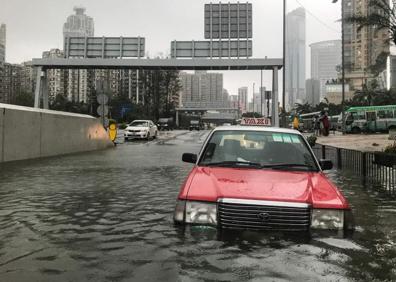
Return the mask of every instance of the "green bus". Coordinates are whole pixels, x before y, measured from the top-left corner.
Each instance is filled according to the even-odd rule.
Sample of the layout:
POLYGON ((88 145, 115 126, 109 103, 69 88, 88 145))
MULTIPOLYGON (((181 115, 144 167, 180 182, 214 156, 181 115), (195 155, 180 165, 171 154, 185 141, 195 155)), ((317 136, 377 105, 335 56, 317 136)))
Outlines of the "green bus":
POLYGON ((346 133, 376 132, 386 132, 390 129, 396 129, 396 105, 386 105, 384 106, 374 106, 352 107, 346 111, 345 124, 346 133))

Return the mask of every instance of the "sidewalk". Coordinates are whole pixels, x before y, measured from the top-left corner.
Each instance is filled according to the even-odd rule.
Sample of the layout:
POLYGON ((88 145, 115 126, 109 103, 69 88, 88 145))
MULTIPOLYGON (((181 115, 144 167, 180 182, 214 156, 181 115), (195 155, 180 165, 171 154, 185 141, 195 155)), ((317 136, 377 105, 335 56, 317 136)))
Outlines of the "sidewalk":
POLYGON ((353 134, 343 135, 337 132, 334 136, 332 133, 326 137, 318 137, 317 142, 318 144, 332 146, 340 148, 350 149, 354 150, 370 152, 379 151, 384 151, 385 147, 393 143, 395 141, 388 140, 389 134, 353 134))

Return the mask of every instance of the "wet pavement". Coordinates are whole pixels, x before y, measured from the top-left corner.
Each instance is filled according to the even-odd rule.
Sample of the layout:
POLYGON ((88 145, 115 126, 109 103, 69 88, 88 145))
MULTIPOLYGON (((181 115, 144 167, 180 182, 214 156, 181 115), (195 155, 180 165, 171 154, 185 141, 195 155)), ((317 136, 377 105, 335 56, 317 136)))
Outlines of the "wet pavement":
POLYGON ((299 236, 284 234, 245 233, 219 236, 216 230, 209 228, 188 228, 184 230, 173 225, 172 214, 179 188, 192 166, 181 162, 181 153, 186 152, 198 152, 207 132, 179 132, 163 134, 158 140, 128 142, 110 150, 38 160, 19 162, 0 165, 0 281, 226 281, 371 281, 396 280, 396 199, 390 197, 374 187, 363 185, 360 179, 351 174, 332 171, 328 175, 342 190, 352 205, 358 230, 345 238, 336 234, 318 234, 299 236))

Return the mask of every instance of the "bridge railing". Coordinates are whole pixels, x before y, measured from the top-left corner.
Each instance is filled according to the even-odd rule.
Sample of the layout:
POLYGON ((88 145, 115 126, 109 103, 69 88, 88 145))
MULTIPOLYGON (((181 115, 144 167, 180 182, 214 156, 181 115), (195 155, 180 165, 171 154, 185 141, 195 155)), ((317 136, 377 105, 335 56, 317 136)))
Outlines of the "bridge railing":
POLYGON ((340 170, 352 171, 356 175, 361 176, 363 181, 369 182, 375 185, 379 185, 387 191, 396 196, 396 155, 379 152, 364 152, 356 150, 347 149, 318 144, 313 147, 313 150, 318 159, 328 159, 332 160, 334 167, 340 170))

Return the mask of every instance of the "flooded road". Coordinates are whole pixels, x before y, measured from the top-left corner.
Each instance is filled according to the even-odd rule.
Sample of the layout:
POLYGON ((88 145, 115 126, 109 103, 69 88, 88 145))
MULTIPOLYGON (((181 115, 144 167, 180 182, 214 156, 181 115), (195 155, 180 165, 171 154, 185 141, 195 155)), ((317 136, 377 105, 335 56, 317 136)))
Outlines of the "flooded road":
POLYGON ((222 237, 212 228, 188 228, 184 230, 173 226, 172 213, 179 188, 192 166, 181 162, 181 153, 186 152, 197 152, 206 136, 206 132, 177 132, 177 137, 147 142, 128 142, 110 150, 53 158, 0 165, 0 281, 272 281, 371 281, 396 280, 396 200, 370 186, 363 185, 360 179, 351 174, 330 171, 329 176, 342 190, 352 205, 358 229, 346 239, 334 234, 315 234, 311 237, 280 234, 246 233, 222 237))

